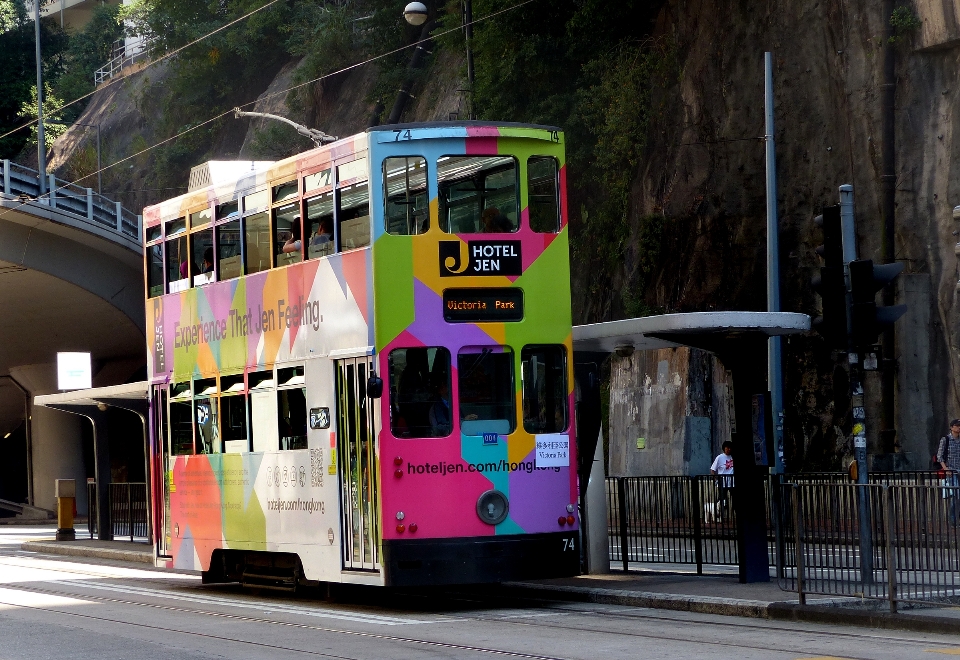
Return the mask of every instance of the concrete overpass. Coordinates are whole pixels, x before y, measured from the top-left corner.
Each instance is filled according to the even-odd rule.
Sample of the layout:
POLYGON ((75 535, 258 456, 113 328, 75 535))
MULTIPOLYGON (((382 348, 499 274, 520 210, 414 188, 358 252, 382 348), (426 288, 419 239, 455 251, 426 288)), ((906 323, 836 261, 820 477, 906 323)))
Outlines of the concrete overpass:
POLYGON ((68 185, 50 175, 47 188, 55 191, 40 200, 37 172, 3 160, 0 182, 0 313, 0 442, 7 466, 0 469, 0 499, 14 500, 53 510, 53 479, 74 477, 78 482, 78 510, 86 511, 85 479, 93 474, 91 433, 78 416, 32 405, 33 396, 56 392, 56 353, 62 351, 91 352, 94 366, 94 384, 100 386, 124 383, 144 364, 144 322, 141 228, 140 218, 89 189, 68 185))

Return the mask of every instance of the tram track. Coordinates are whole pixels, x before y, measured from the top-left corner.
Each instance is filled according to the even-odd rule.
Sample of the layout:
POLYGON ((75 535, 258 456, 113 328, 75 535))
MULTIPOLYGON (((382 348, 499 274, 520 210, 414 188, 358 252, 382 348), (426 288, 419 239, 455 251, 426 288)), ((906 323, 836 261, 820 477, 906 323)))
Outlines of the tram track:
MULTIPOLYGON (((286 627, 338 635, 349 635, 388 642, 422 645, 446 649, 536 660, 569 660, 564 658, 434 640, 417 637, 392 635, 221 612, 208 609, 161 604, 88 593, 98 587, 77 580, 74 589, 54 589, 23 585, 3 585, 7 588, 53 596, 68 597, 118 605, 146 607, 176 613, 207 616, 239 622, 286 627)), ((802 633, 807 641, 804 648, 737 643, 693 637, 698 645, 811 655, 809 641, 812 637, 833 643, 839 640, 894 643, 912 647, 919 651, 937 647, 943 650, 957 648, 955 643, 834 630, 826 631, 775 625, 763 625, 726 617, 723 626, 765 633, 777 633, 791 635, 802 633)), ((428 623, 468 621, 617 636, 663 641, 678 641, 674 636, 631 630, 613 630, 592 626, 550 623, 541 613, 513 616, 501 616, 459 612, 454 616, 440 614, 447 620, 428 623)), ((109 623, 148 627, 156 630, 223 640, 346 660, 354 660, 349 657, 272 645, 243 639, 147 624, 62 610, 54 607, 35 606, 32 608, 70 616, 80 616, 109 623)), ((715 626, 716 622, 684 618, 652 612, 601 611, 565 604, 562 608, 546 613, 594 616, 631 621, 667 622, 685 626, 715 626)), ((42 570, 85 575, 102 579, 125 579, 113 572, 44 566, 42 570)), ((153 598, 176 597, 181 590, 174 587, 169 589, 132 589, 140 596, 153 598)), ((475 606, 488 606, 491 599, 461 596, 444 596, 445 600, 475 606)), ((244 605, 244 598, 232 603, 218 593, 219 601, 214 604, 226 607, 244 605)), ((548 603, 557 602, 535 599, 515 599, 541 609, 548 603)), ((855 660, 868 660, 865 656, 832 654, 831 657, 855 660)), ((23 566, 23 561, 7 562, 8 556, 0 558, 0 565, 23 566)), ((427 596, 404 594, 408 598, 425 600, 427 596)), ((58 586, 69 587, 75 583, 55 581, 58 586)), ((254 603, 258 608, 271 606, 259 600, 254 603)), ((273 607, 282 608, 284 603, 278 600, 273 607)), ((303 613, 290 611, 286 613, 296 617, 303 613)), ((123 585, 115 585, 115 590, 124 591, 123 585)), ((189 586, 190 593, 196 594, 199 590, 189 586)), ((360 623, 377 623, 369 620, 360 623)))

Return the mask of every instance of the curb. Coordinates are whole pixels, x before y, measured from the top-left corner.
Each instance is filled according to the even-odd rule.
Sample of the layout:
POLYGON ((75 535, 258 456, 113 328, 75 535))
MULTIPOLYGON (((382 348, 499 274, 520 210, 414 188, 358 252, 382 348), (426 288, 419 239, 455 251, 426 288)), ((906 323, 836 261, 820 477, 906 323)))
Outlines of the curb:
POLYGON ((21 549, 27 551, 69 556, 95 558, 148 564, 152 566, 154 562, 152 550, 144 551, 74 545, 75 542, 37 541, 28 541, 21 544, 21 549))
POLYGON ((888 612, 860 610, 838 606, 812 605, 801 606, 796 603, 777 601, 773 602, 703 596, 685 596, 671 594, 586 587, 576 587, 513 582, 502 584, 503 588, 515 596, 617 605, 740 617, 889 629, 945 634, 960 634, 960 619, 926 615, 892 614, 888 612))

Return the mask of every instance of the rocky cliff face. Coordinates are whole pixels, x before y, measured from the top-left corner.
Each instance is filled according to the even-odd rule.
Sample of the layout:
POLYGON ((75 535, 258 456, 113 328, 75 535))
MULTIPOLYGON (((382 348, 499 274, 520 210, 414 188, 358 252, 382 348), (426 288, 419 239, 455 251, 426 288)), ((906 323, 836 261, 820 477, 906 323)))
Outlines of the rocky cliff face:
MULTIPOLYGON (((860 257, 880 259, 882 32, 881 3, 850 0, 799 2, 776 0, 763 6, 739 1, 673 0, 662 8, 656 32, 676 41, 681 68, 676 85, 658 92, 665 110, 651 132, 647 153, 633 185, 631 217, 634 227, 649 212, 662 212, 666 219, 660 268, 646 294, 648 305, 668 310, 765 309, 765 193, 763 123, 763 51, 773 52, 783 310, 818 313, 808 281, 820 264, 814 250, 821 241, 812 220, 822 206, 838 202, 838 185, 854 184, 860 257)), ((957 98, 957 15, 953 0, 922 0, 914 8, 925 27, 897 45, 896 109, 896 259, 906 264, 897 301, 910 304, 908 316, 898 324, 898 439, 916 467, 925 468, 948 417, 958 414, 960 362, 956 312, 957 259, 954 254, 956 227, 951 211, 960 199, 956 153, 960 143, 953 111, 957 98)), ((838 467, 851 450, 838 429, 847 413, 846 379, 838 361, 816 337, 792 339, 785 348, 787 459, 808 469, 838 467)), ((868 406, 868 435, 876 452, 877 409, 868 406)), ((622 278, 629 283, 639 257, 634 250, 628 258, 622 278)), ((875 403, 878 384, 873 376, 867 379, 867 400, 875 403)))

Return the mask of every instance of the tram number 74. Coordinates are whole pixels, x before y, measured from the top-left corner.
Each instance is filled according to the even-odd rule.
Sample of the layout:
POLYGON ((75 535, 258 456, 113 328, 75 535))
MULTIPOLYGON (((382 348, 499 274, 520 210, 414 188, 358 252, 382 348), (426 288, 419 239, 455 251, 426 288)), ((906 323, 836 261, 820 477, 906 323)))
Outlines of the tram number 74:
POLYGON ((406 140, 411 140, 412 138, 411 132, 408 128, 407 130, 394 130, 395 136, 395 141, 406 140))
POLYGON ((575 551, 575 536, 570 538, 563 538, 563 551, 575 551))

